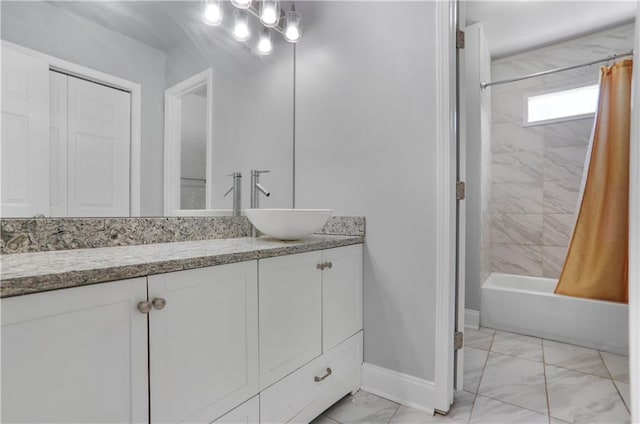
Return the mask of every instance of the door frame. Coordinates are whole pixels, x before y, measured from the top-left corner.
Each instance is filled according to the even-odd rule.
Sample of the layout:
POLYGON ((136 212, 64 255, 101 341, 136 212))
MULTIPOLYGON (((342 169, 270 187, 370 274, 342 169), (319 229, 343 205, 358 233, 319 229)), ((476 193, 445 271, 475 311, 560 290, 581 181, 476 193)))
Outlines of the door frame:
POLYGON ((206 111, 206 170, 205 193, 206 197, 205 208, 212 209, 212 165, 211 156, 213 149, 213 72, 211 67, 165 90, 164 141, 164 216, 172 216, 177 215, 175 211, 180 209, 180 185, 181 165, 180 160, 181 152, 180 148, 181 130, 182 97, 204 86, 207 88, 206 111))
POLYGON ((436 126, 437 188, 436 245, 435 337, 434 396, 434 409, 439 412, 446 413, 453 402, 454 384, 454 341, 456 301, 456 199, 455 192, 457 157, 456 146, 456 49, 455 38, 457 23, 457 0, 443 0, 435 3, 436 19, 435 25, 436 71, 436 126))
MULTIPOLYGON (((638 4, 635 26, 634 57, 633 85, 631 117, 630 173, 629 200, 629 258, 640 258, 640 222, 632 217, 640 217, 640 157, 640 146, 637 142, 640 138, 640 83, 640 66, 636 66, 640 60, 640 4, 638 4)), ((629 260, 628 282, 629 288, 629 345, 630 349, 629 356, 630 373, 631 422, 640 422, 640 263, 636 260, 629 260)))
POLYGON ((131 117, 130 140, 130 190, 129 209, 131 218, 140 216, 141 212, 141 94, 142 86, 136 83, 99 71, 37 51, 2 39, 2 48, 9 48, 45 61, 48 65, 49 69, 125 91, 129 92, 131 96, 131 117))

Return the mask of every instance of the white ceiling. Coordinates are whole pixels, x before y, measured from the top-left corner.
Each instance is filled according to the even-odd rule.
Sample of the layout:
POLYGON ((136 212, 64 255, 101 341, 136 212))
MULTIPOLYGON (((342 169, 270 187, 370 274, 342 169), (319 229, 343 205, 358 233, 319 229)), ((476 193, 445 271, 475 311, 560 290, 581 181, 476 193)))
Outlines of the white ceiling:
POLYGON ((551 1, 529 0, 506 0, 500 1, 468 0, 466 4, 467 24, 482 23, 492 58, 496 59, 591 33, 621 24, 633 21, 638 5, 637 0, 615 1, 551 1))

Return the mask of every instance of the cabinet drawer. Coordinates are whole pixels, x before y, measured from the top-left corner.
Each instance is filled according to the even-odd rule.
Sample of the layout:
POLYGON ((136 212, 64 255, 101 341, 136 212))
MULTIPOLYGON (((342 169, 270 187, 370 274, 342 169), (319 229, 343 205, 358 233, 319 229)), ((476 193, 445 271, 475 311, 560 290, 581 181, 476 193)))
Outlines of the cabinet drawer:
POLYGON ((257 395, 243 403, 226 414, 214 421, 212 424, 250 424, 259 422, 259 396, 257 395))
POLYGON ((349 392, 360 387, 360 371, 362 360, 362 331, 352 337, 281 380, 262 392, 260 396, 260 421, 267 423, 297 421, 308 421, 316 416, 349 392), (317 377, 326 377, 321 381, 315 381, 317 377), (329 368, 332 372, 327 376, 329 368))

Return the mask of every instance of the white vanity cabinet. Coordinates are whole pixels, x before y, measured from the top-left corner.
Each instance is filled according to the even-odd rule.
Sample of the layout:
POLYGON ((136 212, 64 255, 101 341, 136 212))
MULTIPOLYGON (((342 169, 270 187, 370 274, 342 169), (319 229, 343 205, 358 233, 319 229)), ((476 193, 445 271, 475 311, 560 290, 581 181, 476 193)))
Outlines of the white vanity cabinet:
POLYGON ((261 390, 260 421, 266 423, 295 421, 302 422, 310 420, 348 393, 359 388, 362 355, 362 244, 319 251, 259 260, 260 348, 261 390))
POLYGON ((148 276, 149 299, 155 306, 149 314, 150 400, 151 422, 211 422, 258 393, 258 323, 257 264, 253 261, 148 276), (155 308, 163 304, 162 310, 155 308))
POLYGON ((2 422, 57 422, 61 423, 130 422, 146 422, 148 418, 147 353, 147 316, 137 311, 136 304, 147 297, 146 278, 128 280, 2 299, 2 422))

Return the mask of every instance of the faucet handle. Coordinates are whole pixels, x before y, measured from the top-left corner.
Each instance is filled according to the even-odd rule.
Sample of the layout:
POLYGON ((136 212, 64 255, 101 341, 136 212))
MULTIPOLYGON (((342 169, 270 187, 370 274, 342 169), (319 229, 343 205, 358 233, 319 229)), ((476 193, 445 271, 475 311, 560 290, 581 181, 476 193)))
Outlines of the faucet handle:
POLYGON ((240 177, 242 176, 241 172, 234 172, 230 174, 227 174, 228 177, 234 177, 232 178, 240 177))
POLYGON ((272 171, 268 170, 253 170, 251 171, 252 175, 259 175, 265 173, 269 173, 272 171))

